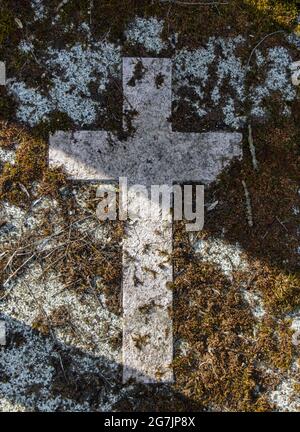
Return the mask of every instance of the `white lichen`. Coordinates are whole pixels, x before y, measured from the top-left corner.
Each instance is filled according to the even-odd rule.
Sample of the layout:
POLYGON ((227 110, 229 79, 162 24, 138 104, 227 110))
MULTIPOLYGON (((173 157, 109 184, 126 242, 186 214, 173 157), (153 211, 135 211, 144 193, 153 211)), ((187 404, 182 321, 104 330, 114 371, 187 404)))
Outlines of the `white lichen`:
POLYGON ((241 59, 236 56, 235 51, 238 45, 245 41, 242 37, 231 38, 227 39, 212 37, 207 42, 206 46, 194 51, 182 50, 177 53, 175 59, 174 72, 175 92, 179 90, 181 86, 186 86, 192 89, 195 94, 199 97, 199 102, 192 101, 192 105, 196 110, 199 119, 204 117, 203 113, 209 114, 219 106, 224 115, 223 121, 227 126, 236 129, 244 125, 244 118, 236 113, 235 101, 241 104, 245 99, 245 71, 243 67, 241 59), (224 95, 223 87, 225 83, 229 86, 230 90, 234 96, 224 95), (214 80, 214 85, 212 90, 209 89, 212 79, 214 80))
POLYGON ((235 106, 233 98, 230 97, 227 102, 227 103, 222 109, 224 116, 224 123, 228 126, 234 129, 238 129, 243 126, 245 119, 245 117, 239 116, 236 114, 235 106))
MULTIPOLYGON (((7 344, 0 348, 0 363, 1 377, 6 377, 0 381, 0 409, 7 409, 11 411, 72 411, 111 410, 113 404, 122 396, 121 392, 115 393, 111 385, 108 391, 104 390, 94 403, 84 397, 74 401, 57 391, 53 394, 53 384, 64 375, 64 367, 88 387, 90 382, 85 376, 98 377, 105 375, 114 382, 114 377, 117 376, 121 358, 121 350, 111 348, 110 339, 120 333, 123 320, 112 313, 103 305, 95 293, 91 292, 83 295, 67 289, 59 280, 58 275, 54 272, 46 272, 42 280, 43 268, 37 263, 32 263, 26 270, 7 285, 5 289, 7 295, 0 301, 0 321, 5 322, 7 344), (67 307, 70 312, 71 322, 59 328, 53 328, 49 336, 42 336, 32 329, 33 322, 39 313, 49 315, 60 306, 67 307), (70 365, 60 358, 59 350, 64 352, 71 361, 70 365)), ((3 201, 0 208, 0 219, 10 225, 6 231, 0 229, 0 245, 18 243, 21 237, 30 236, 30 232, 36 232, 40 229, 45 211, 55 222, 55 229, 61 230, 61 221, 56 200, 46 197, 34 201, 30 209, 24 210, 3 201)), ((36 252, 46 251, 49 244, 52 249, 58 246, 58 240, 54 235, 36 244, 36 252)), ((106 226, 95 223, 98 237, 109 243, 109 234, 106 226), (101 227, 105 228, 101 237, 101 227)), ((88 191, 79 189, 75 195, 78 205, 90 197, 88 191)), ((89 225, 89 233, 93 237, 93 226, 89 225)))
POLYGON ((111 76, 116 77, 120 69, 121 62, 119 49, 108 43, 99 43, 94 45, 93 49, 85 48, 77 44, 67 50, 48 49, 44 57, 45 70, 52 73, 51 85, 49 93, 46 97, 38 88, 29 88, 25 83, 12 80, 8 83, 8 88, 19 102, 17 113, 18 120, 33 126, 47 119, 52 111, 59 111, 66 114, 78 125, 82 126, 92 124, 96 119, 101 107, 101 93, 105 90, 111 76), (98 86, 98 97, 92 96, 90 87, 92 83, 98 86))
POLYGON ((196 90, 199 97, 203 96, 205 87, 209 78, 209 66, 212 64, 216 57, 215 50, 215 38, 211 38, 205 48, 201 48, 197 50, 191 51, 184 49, 178 52, 175 57, 174 64, 174 80, 181 86, 187 84, 187 85, 192 84, 196 90), (197 81, 197 85, 193 85, 193 81, 197 81))
POLYGON ((34 18, 36 21, 40 21, 45 18, 46 12, 45 6, 44 4, 44 0, 31 0, 31 5, 34 12, 34 18))
POLYGON ((194 245, 194 249, 196 253, 200 255, 203 260, 214 264, 219 266, 223 273, 230 278, 232 276, 232 272, 236 270, 244 270, 247 268, 247 264, 242 255, 242 250, 238 244, 232 245, 228 244, 220 239, 215 239, 213 240, 200 240, 194 245))
POLYGON ((242 47, 246 40, 241 36, 233 38, 219 38, 213 37, 208 40, 206 46, 194 51, 182 50, 175 55, 174 69, 175 101, 180 101, 180 98, 188 102, 200 119, 205 119, 204 112, 208 116, 219 109, 219 122, 233 129, 238 129, 244 126, 246 122, 246 116, 241 112, 247 98, 251 105, 250 110, 253 117, 264 118, 267 114, 267 107, 265 101, 275 93, 280 95, 282 106, 282 114, 286 116, 290 115, 290 108, 288 104, 296 98, 296 91, 291 82, 290 65, 292 61, 288 49, 280 46, 269 49, 265 53, 260 50, 256 50, 255 55, 258 78, 263 77, 258 84, 253 85, 248 92, 246 87, 247 69, 244 65, 242 60, 237 54, 237 48, 242 47), (196 95, 198 99, 188 96, 176 96, 183 87, 191 90, 192 95, 196 95))
POLYGON ((246 301, 250 308, 253 315, 257 320, 261 320, 265 315, 266 313, 261 296, 254 292, 246 290, 242 290, 242 294, 245 301, 246 301))
POLYGON ((128 29, 125 34, 127 40, 130 45, 140 45, 150 52, 158 54, 166 48, 167 48, 167 44, 162 40, 162 34, 164 23, 164 21, 158 19, 153 17, 154 18, 143 19, 145 18, 137 18, 129 25, 128 29))
POLYGON ((33 44, 30 41, 26 40, 22 40, 19 45, 18 47, 21 52, 25 54, 27 54, 34 50, 33 44))
MULTIPOLYGON (((247 69, 238 53, 238 48, 243 48, 247 41, 241 36, 233 38, 211 37, 204 46, 196 50, 183 49, 177 52, 174 59, 173 77, 174 87, 174 101, 180 103, 180 99, 188 104, 202 122, 210 116, 215 117, 218 112, 218 123, 216 127, 223 125, 236 130, 246 125, 246 115, 243 111, 246 101, 250 104, 250 116, 263 119, 268 113, 267 101, 275 94, 279 96, 282 104, 282 115, 287 116, 291 113, 289 104, 297 97, 297 89, 292 85, 290 66, 293 60, 287 48, 279 46, 263 50, 262 48, 255 51, 255 61, 257 80, 248 90, 246 86, 247 69), (184 87, 186 92, 180 92, 184 87)), ((22 40, 19 46, 20 52, 35 59, 41 67, 45 67, 45 76, 48 80, 47 86, 48 90, 30 87, 24 82, 12 78, 8 83, 8 88, 18 101, 17 115, 18 119, 33 126, 49 118, 50 112, 59 111, 66 114, 78 127, 91 126, 99 116, 105 114, 105 108, 101 104, 101 97, 107 86, 109 76, 117 76, 121 69, 120 48, 103 41, 95 43, 91 40, 90 25, 84 22, 77 29, 88 36, 89 48, 79 44, 61 50, 49 49, 42 53, 35 53, 32 41, 22 40)), ((165 21, 154 18, 146 18, 136 17, 125 32, 128 45, 142 47, 153 55, 161 54, 164 49, 176 45, 177 35, 173 35, 168 41, 164 41, 162 35, 165 21)), ((32 3, 35 8, 44 6, 44 2, 36 0, 32 3)), ((65 31, 74 30, 74 23, 65 26, 65 31)))
POLYGON ((7 85, 10 91, 15 97, 19 103, 16 114, 18 119, 23 122, 29 124, 30 126, 34 126, 42 121, 47 119, 47 115, 54 109, 52 102, 46 97, 41 94, 37 89, 28 88, 24 82, 14 82, 12 79, 7 85))
POLYGON ((267 69, 266 78, 263 84, 253 86, 250 92, 250 97, 252 104, 252 108, 251 112, 254 117, 263 117, 266 113, 264 106, 264 101, 277 91, 280 95, 284 105, 282 114, 290 112, 284 108, 288 108, 287 103, 293 101, 296 97, 297 93, 291 82, 290 75, 290 64, 292 63, 292 59, 287 49, 283 47, 276 47, 269 49, 264 63, 267 69))
POLYGON ((218 38, 216 42, 220 45, 221 51, 222 52, 221 57, 218 62, 217 71, 217 84, 219 87, 223 84, 226 79, 228 79, 230 85, 236 92, 239 100, 243 102, 245 98, 245 70, 242 63, 241 59, 235 55, 236 48, 246 40, 240 36, 232 39, 227 39, 218 38))
POLYGON ((256 64, 258 67, 262 67, 264 65, 265 61, 265 59, 262 53, 258 48, 255 53, 256 59, 256 64))

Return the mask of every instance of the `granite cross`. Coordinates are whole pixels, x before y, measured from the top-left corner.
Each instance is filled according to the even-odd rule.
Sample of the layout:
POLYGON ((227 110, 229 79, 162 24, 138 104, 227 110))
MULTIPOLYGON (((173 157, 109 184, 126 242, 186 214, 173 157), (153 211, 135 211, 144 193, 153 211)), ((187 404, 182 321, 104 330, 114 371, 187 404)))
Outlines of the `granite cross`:
MULTIPOLYGON (((49 162, 51 166, 63 165, 72 179, 80 180, 111 180, 126 176, 129 184, 152 185, 171 185, 175 182, 196 181, 206 184, 214 180, 221 171, 232 158, 241 156, 241 134, 221 132, 196 134, 173 132, 170 121, 172 97, 172 60, 164 58, 123 58, 123 112, 136 111, 132 121, 134 133, 125 140, 119 140, 108 131, 88 131, 68 132, 58 131, 50 137, 49 162), (142 72, 137 79, 136 71, 138 66, 142 72)), ((172 279, 172 263, 165 257, 172 252, 172 217, 166 220, 156 218, 149 220, 138 219, 127 224, 125 238, 123 244, 123 279, 122 284, 123 306, 123 382, 133 378, 143 383, 172 382, 173 339, 171 311, 172 307, 172 293, 168 286, 172 279)))

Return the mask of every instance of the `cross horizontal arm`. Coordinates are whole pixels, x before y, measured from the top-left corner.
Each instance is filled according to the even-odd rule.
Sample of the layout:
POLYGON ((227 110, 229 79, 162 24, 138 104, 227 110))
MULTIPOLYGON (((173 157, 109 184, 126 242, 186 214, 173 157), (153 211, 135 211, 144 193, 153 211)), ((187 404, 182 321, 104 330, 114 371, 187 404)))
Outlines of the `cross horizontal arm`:
POLYGON ((49 166, 63 165, 70 177, 77 180, 110 180, 122 177, 127 177, 130 183, 136 183, 145 185, 156 184, 168 184, 173 181, 198 180, 206 183, 213 180, 234 157, 241 157, 242 153, 241 146, 241 134, 220 132, 197 134, 185 134, 177 133, 167 134, 159 139, 155 133, 149 134, 142 140, 134 137, 123 142, 106 132, 102 131, 82 131, 73 133, 59 131, 50 137, 49 166))

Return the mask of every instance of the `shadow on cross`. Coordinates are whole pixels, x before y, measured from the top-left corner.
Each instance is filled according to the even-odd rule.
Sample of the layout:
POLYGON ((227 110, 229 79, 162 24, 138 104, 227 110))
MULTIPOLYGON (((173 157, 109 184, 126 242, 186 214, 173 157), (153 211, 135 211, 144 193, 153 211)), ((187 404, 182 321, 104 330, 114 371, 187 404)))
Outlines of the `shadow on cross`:
POLYGON ((167 385, 146 385, 129 382, 126 387, 122 383, 121 365, 105 358, 105 356, 95 357, 88 353, 62 343, 49 336, 43 335, 29 326, 6 315, 0 313, 0 319, 5 320, 7 345, 0 348, 0 398, 4 401, 14 404, 19 404, 22 408, 31 411, 98 411, 106 407, 115 411, 194 411, 200 408, 167 385))

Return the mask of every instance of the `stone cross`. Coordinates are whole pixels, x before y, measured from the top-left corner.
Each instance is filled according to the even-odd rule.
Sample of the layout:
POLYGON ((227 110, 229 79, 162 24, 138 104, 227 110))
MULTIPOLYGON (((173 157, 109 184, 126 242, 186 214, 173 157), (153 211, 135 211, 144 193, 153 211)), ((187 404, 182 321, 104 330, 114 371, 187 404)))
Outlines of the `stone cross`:
MULTIPOLYGON (((241 134, 220 132, 199 134, 173 132, 170 121, 172 97, 172 60, 164 58, 123 58, 123 109, 124 115, 130 111, 135 113, 132 119, 134 133, 125 140, 119 140, 108 131, 88 131, 68 132, 58 131, 50 137, 49 162, 51 166, 63 165, 72 179, 80 180, 111 180, 126 176, 129 184, 152 185, 171 185, 175 182, 196 181, 206 184, 214 180, 232 158, 241 156, 241 134)), ((173 358, 172 305, 172 293, 168 284, 172 281, 172 264, 169 258, 172 248, 172 217, 166 220, 156 218, 147 221, 139 219, 127 224, 123 248, 123 279, 122 283, 123 307, 123 383, 133 378, 141 383, 173 382, 172 362, 173 358)))

